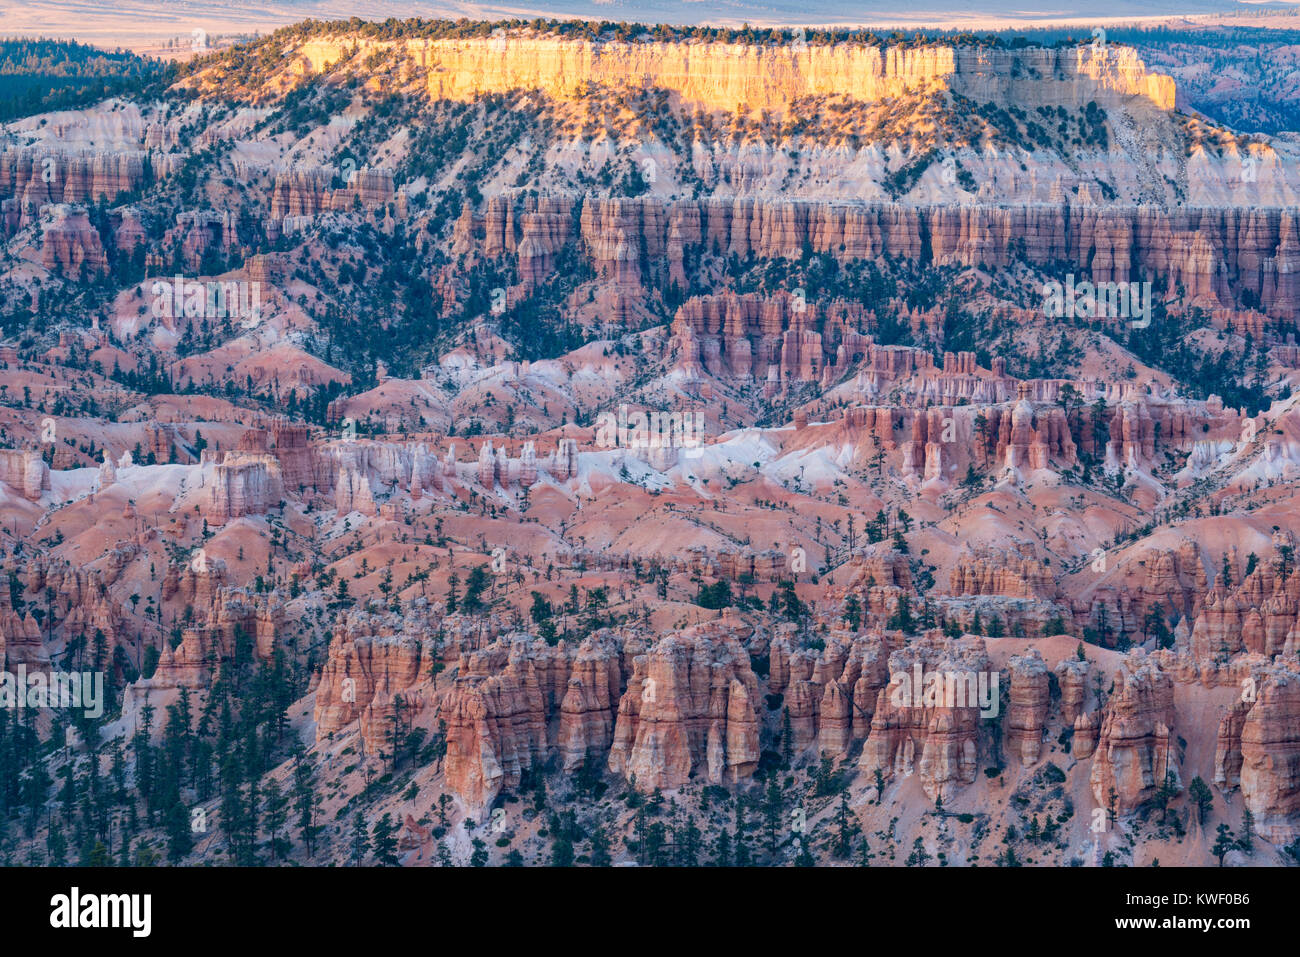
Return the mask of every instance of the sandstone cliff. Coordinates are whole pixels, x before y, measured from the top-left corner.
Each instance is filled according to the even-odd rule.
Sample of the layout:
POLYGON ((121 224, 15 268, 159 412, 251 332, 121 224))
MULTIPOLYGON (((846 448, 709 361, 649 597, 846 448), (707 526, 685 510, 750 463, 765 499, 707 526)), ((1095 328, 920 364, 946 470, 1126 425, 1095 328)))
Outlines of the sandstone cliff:
MULTIPOLYGON (((995 99, 1035 106, 1058 102, 1080 106, 1093 99, 1145 98, 1162 109, 1173 109, 1175 93, 1172 78, 1149 73, 1130 47, 999 50, 945 47, 907 48, 809 44, 774 47, 740 44, 594 42, 530 36, 504 35, 496 38, 413 41, 404 44, 416 77, 422 80, 431 98, 468 99, 481 94, 525 88, 542 90, 559 97, 579 97, 589 84, 625 86, 634 78, 649 77, 692 107, 733 111, 740 109, 785 111, 799 97, 840 94, 865 102, 946 88, 982 100, 995 99)), ((304 43, 298 53, 314 72, 353 56, 363 59, 392 44, 364 39, 354 55, 354 38, 321 38, 304 43)))

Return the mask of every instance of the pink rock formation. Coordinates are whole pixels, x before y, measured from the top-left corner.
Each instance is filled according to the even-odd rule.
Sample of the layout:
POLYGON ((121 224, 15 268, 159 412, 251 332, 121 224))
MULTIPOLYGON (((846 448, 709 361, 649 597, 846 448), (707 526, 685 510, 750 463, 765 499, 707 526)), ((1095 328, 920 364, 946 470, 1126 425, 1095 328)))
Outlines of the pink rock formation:
POLYGON ((233 519, 248 515, 263 514, 283 499, 283 484, 278 460, 268 454, 233 452, 226 454, 224 461, 213 466, 209 505, 205 516, 210 525, 224 525, 233 519))
POLYGON ((43 220, 42 239, 42 262, 46 269, 57 271, 74 278, 82 275, 91 278, 106 272, 108 265, 100 236, 90 223, 87 211, 83 208, 60 204, 51 208, 50 219, 43 220))
POLYGON ((1216 758, 1215 783, 1226 790, 1239 784, 1244 800, 1254 817, 1256 830, 1265 839, 1278 844, 1288 843, 1300 834, 1297 815, 1300 810, 1300 676, 1289 670, 1275 668, 1265 674, 1254 689, 1253 700, 1239 700, 1225 715, 1221 723, 1216 758))
POLYGON ((621 660, 615 643, 588 638, 579 649, 573 661, 566 689, 559 707, 560 719, 558 742, 563 770, 570 772, 589 760, 604 761, 612 740, 622 689, 621 660))
POLYGON ((1006 743, 1009 753, 1027 766, 1037 762, 1042 752, 1042 737, 1049 705, 1049 689, 1048 668, 1035 648, 1029 654, 1010 658, 1010 699, 1006 728, 1006 743))
POLYGON ((1090 778, 1094 798, 1099 807, 1110 808, 1113 802, 1116 813, 1127 813, 1153 798, 1167 776, 1175 789, 1181 789, 1177 740, 1174 733, 1173 682, 1154 662, 1130 662, 1115 678, 1115 692, 1104 710, 1090 778))
POLYGON ((38 501, 43 492, 50 490, 50 470, 38 451, 30 450, 0 449, 0 481, 31 501, 38 501))
POLYGON ((712 783, 734 782, 752 775, 759 759, 758 684, 743 646, 731 634, 685 633, 667 636, 634 661, 634 669, 619 705, 617 722, 608 761, 610 771, 635 778, 638 788, 677 788, 697 776, 712 783))
POLYGON ((929 797, 948 799, 963 786, 973 783, 978 771, 980 707, 978 696, 979 674, 984 674, 987 689, 996 690, 982 639, 947 639, 936 633, 928 633, 923 639, 889 655, 890 684, 880 692, 859 767, 866 773, 888 780, 896 775, 909 776, 919 772, 923 789, 929 797))

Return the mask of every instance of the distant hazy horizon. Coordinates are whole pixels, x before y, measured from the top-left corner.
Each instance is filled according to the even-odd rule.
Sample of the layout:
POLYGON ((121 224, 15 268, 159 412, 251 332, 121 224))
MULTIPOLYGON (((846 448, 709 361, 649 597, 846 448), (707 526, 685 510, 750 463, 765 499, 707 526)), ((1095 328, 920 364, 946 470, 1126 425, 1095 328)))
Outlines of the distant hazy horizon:
POLYGON ((1233 0, 1094 0, 1085 3, 1080 0, 924 0, 914 5, 893 0, 764 0, 760 2, 681 0, 553 0, 537 3, 472 3, 453 0, 291 0, 282 3, 253 0, 121 0, 0 0, 0 35, 75 39, 102 45, 148 49, 171 38, 189 36, 198 28, 210 35, 266 32, 303 19, 344 19, 355 16, 370 20, 411 17, 488 19, 550 17, 737 26, 747 22, 756 25, 804 26, 925 27, 987 29, 1054 24, 1142 21, 1196 17, 1216 22, 1245 12, 1254 23, 1262 12, 1296 13, 1300 0, 1265 3, 1240 3, 1233 0))

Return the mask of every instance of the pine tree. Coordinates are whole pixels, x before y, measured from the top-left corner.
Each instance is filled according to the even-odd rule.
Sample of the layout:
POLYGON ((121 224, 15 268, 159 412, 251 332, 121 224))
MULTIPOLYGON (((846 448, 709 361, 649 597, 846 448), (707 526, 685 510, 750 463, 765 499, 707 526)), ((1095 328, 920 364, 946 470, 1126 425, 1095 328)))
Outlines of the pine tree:
POLYGON ((48 859, 54 866, 64 866, 66 862, 67 846, 60 823, 52 822, 47 833, 47 838, 46 842, 48 859))
POLYGON ((280 833, 286 826, 289 813, 289 797, 283 793, 278 782, 272 779, 263 788, 263 825, 267 834, 273 860, 279 860, 283 851, 287 852, 289 841, 280 837, 280 833))
POLYGON ((713 855, 713 866, 722 867, 728 867, 732 865, 731 839, 725 825, 720 829, 715 841, 713 855))
POLYGON ((856 594, 851 594, 846 601, 843 619, 849 626, 852 630, 856 631, 860 628, 862 619, 862 609, 861 604, 856 594))
POLYGON ((453 572, 448 579, 448 589, 446 599, 446 610, 448 614, 454 613, 457 609, 458 605, 458 598, 457 591, 460 581, 459 576, 453 572))
POLYGON ((472 841, 473 850, 470 857, 470 867, 483 867, 487 866, 489 859, 485 842, 478 838, 474 838, 472 841))
POLYGON ((1248 854, 1253 853, 1253 839, 1255 831, 1254 817, 1252 812, 1249 807, 1244 807, 1243 812, 1242 826, 1242 831, 1239 843, 1240 848, 1248 854))
MULTIPOLYGON (((906 862, 907 866, 912 867, 924 867, 931 857, 925 849, 923 844, 923 840, 919 835, 914 841, 913 847, 906 862)), ((1011 854, 1011 848, 1008 846, 1008 853, 1011 854)))
POLYGON ((734 847, 735 863, 737 867, 746 867, 752 865, 752 858, 745 833, 746 829, 744 817, 744 801, 737 797, 734 821, 733 843, 734 847))
POLYGON ((491 582, 485 565, 480 565, 472 569, 467 579, 465 592, 460 604, 463 609, 470 612, 476 612, 482 610, 484 603, 481 596, 491 582))
POLYGON ((770 780, 766 791, 763 810, 764 822, 767 838, 767 850, 770 861, 775 858, 779 835, 783 819, 784 805, 783 794, 774 775, 770 780))
POLYGON ((194 844, 192 826, 189 812, 178 796, 165 815, 165 831, 167 839, 167 850, 168 858, 173 864, 180 861, 193 850, 194 844))
POLYGON ((1212 855, 1218 859, 1219 867, 1223 866, 1226 855, 1236 844, 1232 830, 1224 823, 1220 823, 1217 828, 1215 842, 1211 850, 1212 855))
POLYGON ((699 853, 702 842, 702 836, 696 824, 693 816, 688 816, 687 823, 678 836, 677 861, 679 866, 692 867, 699 866, 699 853))
POLYGON ((1157 792, 1156 798, 1161 808, 1161 825, 1166 823, 1169 803, 1180 791, 1172 768, 1167 768, 1164 778, 1157 792))
POLYGON ((298 760, 294 768, 294 808, 297 815, 297 825, 300 839, 306 847, 309 859, 314 855, 314 844, 318 828, 315 822, 319 799, 315 792, 312 782, 312 771, 305 761, 298 760))
POLYGON ((1204 780, 1198 775, 1190 783, 1188 791, 1189 798, 1195 810, 1198 825, 1203 827, 1213 804, 1213 794, 1204 780))
POLYGON ((872 856, 869 841, 864 837, 859 850, 859 854, 857 866, 862 867, 866 867, 870 866, 870 861, 872 856))
POLYGON ((598 826, 594 830, 590 839, 591 851, 590 857, 591 867, 609 867, 612 863, 612 858, 610 853, 609 842, 603 827, 598 826))
POLYGON ((553 836, 551 852, 551 866, 558 867, 567 867, 572 866, 574 859, 574 851, 572 841, 565 835, 557 833, 553 836))
POLYGON ((101 841, 96 840, 91 847, 90 847, 85 866, 94 867, 109 867, 112 863, 107 848, 101 841))
POLYGON ((354 866, 361 866, 364 862, 370 846, 367 830, 363 816, 360 812, 356 812, 353 819, 352 838, 351 859, 354 866))
POLYGON ((382 866, 397 866, 399 862, 397 843, 397 829, 393 822, 390 813, 385 813, 374 825, 371 832, 371 843, 377 863, 382 866))
POLYGON ((798 840, 799 850, 796 856, 795 863, 795 867, 811 867, 815 866, 815 860, 812 855, 810 850, 811 840, 806 834, 798 840))
POLYGON ((841 797, 835 816, 837 832, 834 856, 839 859, 847 859, 850 853, 853 837, 861 830, 849 805, 849 794, 847 790, 841 792, 841 797))

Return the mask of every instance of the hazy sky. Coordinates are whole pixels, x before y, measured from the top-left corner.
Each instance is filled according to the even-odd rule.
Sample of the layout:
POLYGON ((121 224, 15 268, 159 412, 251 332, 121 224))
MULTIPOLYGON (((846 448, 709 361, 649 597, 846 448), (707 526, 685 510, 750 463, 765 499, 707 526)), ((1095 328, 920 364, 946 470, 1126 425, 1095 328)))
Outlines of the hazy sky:
MULTIPOLYGON (((70 37, 96 43, 144 48, 167 38, 188 36, 200 29, 211 35, 265 31, 306 18, 343 19, 354 15, 369 19, 411 16, 488 19, 546 16, 651 22, 776 25, 942 26, 980 28, 1021 25, 1045 21, 1091 22, 1217 14, 1269 8, 1226 0, 756 0, 606 0, 529 0, 477 3, 446 0, 131 0, 0 0, 0 34, 70 37)), ((1296 9, 1300 0, 1268 5, 1274 9, 1296 9)))

